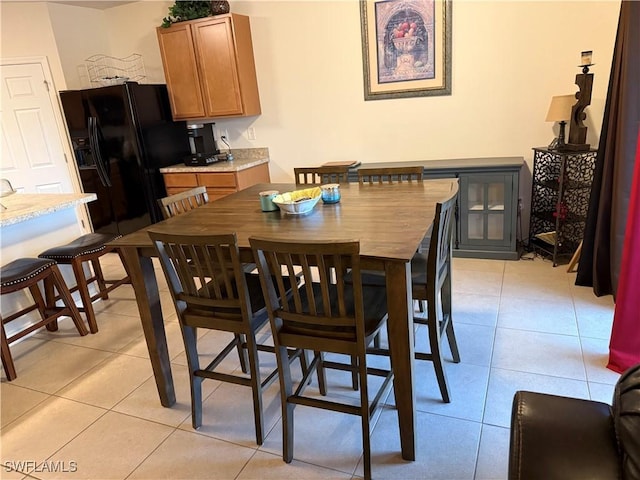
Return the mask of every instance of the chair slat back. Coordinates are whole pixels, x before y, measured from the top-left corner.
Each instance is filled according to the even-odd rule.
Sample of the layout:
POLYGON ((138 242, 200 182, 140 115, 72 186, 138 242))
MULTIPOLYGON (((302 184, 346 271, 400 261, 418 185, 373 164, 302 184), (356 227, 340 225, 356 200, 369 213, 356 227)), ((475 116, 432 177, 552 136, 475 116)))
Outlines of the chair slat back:
POLYGON ((179 314, 186 314, 200 316, 209 316, 222 319, 238 320, 249 317, 251 310, 249 295, 240 260, 236 237, 235 233, 215 235, 178 235, 149 231, 150 236, 159 255, 160 262, 166 277, 179 314))
POLYGON ((306 337, 311 342, 306 348, 313 348, 313 339, 342 339, 354 341, 358 338, 363 338, 364 331, 362 285, 359 254, 359 241, 344 241, 318 242, 311 241, 295 243, 261 238, 249 238, 258 267, 268 310, 274 332, 284 332, 306 337), (287 278, 294 278, 297 272, 300 286, 288 292, 287 278), (352 284, 345 282, 345 275, 350 268, 352 276, 352 284))
POLYGON ((316 185, 330 183, 344 183, 348 182, 348 178, 349 166, 321 166, 319 167, 300 167, 294 168, 295 181, 297 185, 314 184, 316 185))
POLYGON ((451 268, 451 254, 454 208, 458 191, 444 201, 436 204, 436 209, 427 261, 427 284, 431 289, 435 288, 439 289, 451 268))
POLYGON ((208 195, 205 186, 200 186, 189 190, 165 197, 158 200, 164 219, 172 217, 201 206, 208 203, 208 195))
POLYGON ((358 168, 358 179, 360 184, 382 184, 386 183, 390 184, 394 183, 411 182, 415 181, 418 182, 423 182, 423 166, 416 166, 414 167, 392 167, 370 168, 358 168))

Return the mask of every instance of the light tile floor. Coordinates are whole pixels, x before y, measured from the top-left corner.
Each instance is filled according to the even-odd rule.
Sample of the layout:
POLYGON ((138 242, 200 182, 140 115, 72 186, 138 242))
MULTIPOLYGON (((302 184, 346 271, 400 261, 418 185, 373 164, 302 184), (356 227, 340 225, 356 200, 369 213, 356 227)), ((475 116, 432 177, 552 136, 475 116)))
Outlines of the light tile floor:
MULTIPOLYGON (((248 388, 211 381, 204 382, 204 424, 197 432, 191 428, 189 391, 181 335, 166 286, 161 280, 160 285, 178 403, 169 409, 160 406, 132 291, 129 285, 112 292, 110 300, 96 303, 100 333, 79 338, 68 319, 62 320, 59 332, 39 332, 12 347, 19 378, 9 384, 3 374, 1 386, 1 478, 156 479, 353 479, 362 476, 360 425, 357 417, 301 407, 296 409, 294 462, 286 465, 281 459, 281 424, 277 381, 266 392, 264 403, 267 438, 260 448, 255 443, 250 395, 248 388)), ((596 298, 589 288, 574 286, 575 275, 540 258, 510 262, 454 258, 454 318, 462 362, 445 366, 452 391, 452 403, 442 404, 430 362, 419 362, 416 367, 417 435, 417 459, 413 462, 401 460, 393 393, 389 395, 372 432, 373 476, 380 479, 504 479, 507 473, 510 413, 513 394, 518 388, 609 402, 618 375, 605 368, 613 313, 612 297, 596 298)), ((329 388, 338 395, 348 395, 348 380, 336 373, 329 388)), ((222 340, 219 334, 202 331, 201 346, 216 345, 222 340)), ((104 263, 107 275, 115 278, 120 268, 115 255, 104 263)), ((427 341, 424 332, 418 328, 416 337, 419 344, 427 341)), ((264 356, 265 368, 274 367, 274 359, 264 356)), ((231 371, 239 367, 232 360, 223 366, 231 371)))

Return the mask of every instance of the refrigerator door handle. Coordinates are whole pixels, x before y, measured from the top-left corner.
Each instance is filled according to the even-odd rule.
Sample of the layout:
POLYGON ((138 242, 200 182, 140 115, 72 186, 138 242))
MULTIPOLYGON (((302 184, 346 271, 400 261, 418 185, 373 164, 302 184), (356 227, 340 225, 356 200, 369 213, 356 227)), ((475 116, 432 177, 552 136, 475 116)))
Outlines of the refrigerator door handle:
POLYGON ((107 175, 101 155, 97 132, 97 121, 96 117, 88 117, 88 124, 90 146, 94 156, 96 168, 99 178, 105 187, 111 187, 112 185, 107 175))

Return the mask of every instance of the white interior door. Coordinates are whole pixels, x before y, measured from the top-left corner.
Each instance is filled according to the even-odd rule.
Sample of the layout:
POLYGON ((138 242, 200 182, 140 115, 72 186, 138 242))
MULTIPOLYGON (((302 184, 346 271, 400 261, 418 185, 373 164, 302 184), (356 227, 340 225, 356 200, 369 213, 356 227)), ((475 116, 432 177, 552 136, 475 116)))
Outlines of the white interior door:
POLYGON ((74 188, 55 114, 52 96, 49 90, 54 88, 51 81, 47 80, 42 62, 11 64, 4 61, 0 70, 1 80, 1 104, 0 139, 2 143, 2 160, 0 166, 0 176, 9 179, 16 190, 28 193, 74 193, 74 188))

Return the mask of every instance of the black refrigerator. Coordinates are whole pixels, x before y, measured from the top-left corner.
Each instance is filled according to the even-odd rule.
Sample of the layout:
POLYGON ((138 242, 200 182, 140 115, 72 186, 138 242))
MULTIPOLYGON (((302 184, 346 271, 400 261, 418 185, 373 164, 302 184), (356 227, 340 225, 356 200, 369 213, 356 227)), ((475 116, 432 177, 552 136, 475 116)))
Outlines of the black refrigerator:
POLYGON ((97 201, 87 203, 95 232, 127 234, 161 220, 162 216, 156 200, 165 196, 166 192, 160 168, 180 163, 190 152, 186 122, 173 122, 166 86, 127 82, 123 84, 83 90, 61 91, 60 96, 84 192, 97 194, 97 201))

